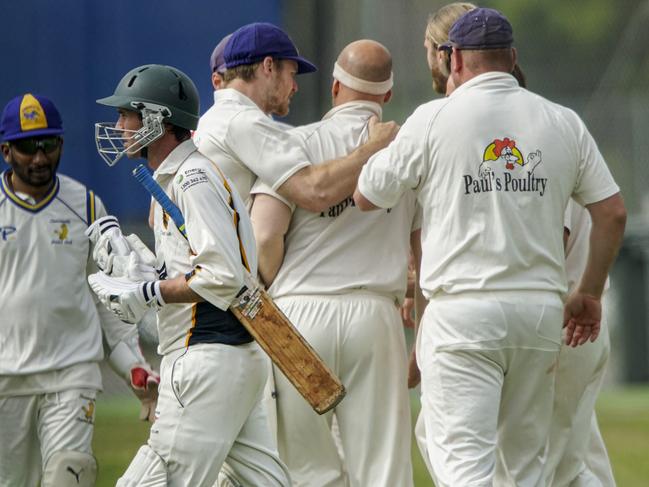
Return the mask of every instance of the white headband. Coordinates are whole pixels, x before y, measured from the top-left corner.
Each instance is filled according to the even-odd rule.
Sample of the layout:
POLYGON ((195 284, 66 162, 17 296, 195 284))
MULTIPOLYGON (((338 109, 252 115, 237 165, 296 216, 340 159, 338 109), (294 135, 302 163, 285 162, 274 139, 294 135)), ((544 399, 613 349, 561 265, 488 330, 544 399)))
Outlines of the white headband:
POLYGON ((364 93, 375 95, 381 95, 387 93, 393 86, 393 74, 391 71, 389 79, 379 82, 375 82, 363 80, 352 75, 348 72, 336 62, 334 66, 333 77, 349 88, 364 93))

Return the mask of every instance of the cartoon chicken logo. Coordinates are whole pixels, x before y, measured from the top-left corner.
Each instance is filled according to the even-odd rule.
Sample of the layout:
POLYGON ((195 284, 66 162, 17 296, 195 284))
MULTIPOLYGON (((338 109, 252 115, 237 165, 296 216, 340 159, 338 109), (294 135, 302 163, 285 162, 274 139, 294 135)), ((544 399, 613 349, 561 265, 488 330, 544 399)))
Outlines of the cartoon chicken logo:
POLYGON ((515 140, 506 137, 502 139, 496 139, 487 146, 483 155, 483 160, 479 167, 479 177, 486 177, 497 168, 507 171, 513 171, 517 169, 525 169, 528 173, 533 173, 535 168, 541 163, 542 159, 540 150, 529 153, 526 161, 516 144, 515 140))

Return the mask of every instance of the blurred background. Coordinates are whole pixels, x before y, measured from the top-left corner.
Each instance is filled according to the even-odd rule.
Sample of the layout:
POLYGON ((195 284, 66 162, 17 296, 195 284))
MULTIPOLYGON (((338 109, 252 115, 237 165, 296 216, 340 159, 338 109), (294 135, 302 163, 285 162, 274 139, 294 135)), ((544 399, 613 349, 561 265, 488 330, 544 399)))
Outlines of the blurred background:
MULTIPOLYGON (((449 2, 432 0, 244 0, 237 2, 198 0, 180 3, 169 0, 112 0, 108 2, 61 0, 29 0, 21 2, 3 2, 0 83, 0 104, 25 91, 51 96, 62 113, 66 130, 61 171, 85 183, 102 197, 109 211, 117 215, 127 228, 147 236, 145 222, 149 198, 130 174, 134 162, 125 160, 110 169, 95 151, 94 122, 115 120, 116 113, 93 102, 111 93, 122 76, 133 67, 149 63, 169 64, 182 69, 194 80, 201 94, 201 113, 213 103, 208 59, 215 44, 224 36, 247 22, 266 21, 282 26, 292 37, 304 55, 320 66, 318 73, 298 77, 300 91, 293 99, 287 123, 300 124, 315 121, 329 109, 332 64, 341 48, 355 39, 372 38, 385 44, 393 53, 395 81, 393 100, 385 108, 384 117, 402 123, 417 105, 433 98, 423 43, 427 15, 449 2)), ((612 275, 612 284, 607 300, 613 354, 605 387, 610 391, 626 384, 647 384, 649 376, 649 112, 649 0, 486 0, 478 3, 504 11, 512 23, 519 60, 527 76, 529 89, 575 110, 586 121, 622 190, 630 215, 624 245, 612 275)), ((610 404, 632 404, 623 414, 640 416, 645 433, 649 432, 648 394, 640 392, 641 399, 617 399, 609 391, 610 404)), ((120 390, 116 378, 107 378, 107 391, 120 390)), ((649 454, 646 443, 637 445, 646 461, 649 454)))

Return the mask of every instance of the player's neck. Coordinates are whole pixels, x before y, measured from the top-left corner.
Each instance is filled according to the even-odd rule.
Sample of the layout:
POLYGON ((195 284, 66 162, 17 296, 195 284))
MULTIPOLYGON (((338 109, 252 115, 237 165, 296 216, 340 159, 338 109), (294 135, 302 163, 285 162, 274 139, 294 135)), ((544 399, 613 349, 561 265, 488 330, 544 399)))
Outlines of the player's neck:
POLYGON ((15 193, 21 193, 26 194, 38 202, 44 199, 49 193, 55 182, 55 177, 48 184, 40 186, 34 186, 25 182, 12 170, 7 174, 7 178, 6 180, 10 189, 15 193))
POLYGON ((229 82, 227 87, 238 91, 254 102, 259 108, 261 110, 268 115, 271 115, 264 101, 264 89, 257 80, 245 81, 239 78, 237 78, 229 82))
POLYGON ((148 165, 155 171, 164 161, 174 149, 184 141, 180 142, 177 141, 172 133, 166 132, 161 138, 150 144, 147 148, 147 157, 148 165))

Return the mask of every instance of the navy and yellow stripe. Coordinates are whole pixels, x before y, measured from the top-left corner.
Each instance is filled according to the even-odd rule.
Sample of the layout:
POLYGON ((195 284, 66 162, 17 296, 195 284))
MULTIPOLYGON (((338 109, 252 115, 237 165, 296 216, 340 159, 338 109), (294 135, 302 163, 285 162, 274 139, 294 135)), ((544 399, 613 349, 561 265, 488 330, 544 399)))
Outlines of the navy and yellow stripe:
POLYGON ((53 186, 42 200, 33 205, 23 200, 14 193, 8 182, 8 178, 10 177, 11 171, 5 171, 2 176, 2 191, 13 203, 26 210, 32 212, 38 212, 50 204, 57 195, 60 187, 59 179, 56 176, 53 186))
POLYGON ((217 170, 221 177, 222 181, 224 187, 228 193, 228 204, 233 212, 233 222, 239 243, 239 245, 242 263, 246 269, 250 272, 250 268, 244 246, 240 235, 239 226, 240 217, 234 205, 232 194, 232 190, 226 178, 220 169, 216 164, 212 163, 217 170))
POLYGON ((96 221, 96 209, 95 196, 93 190, 88 190, 86 193, 86 211, 87 223, 89 226, 96 221))

